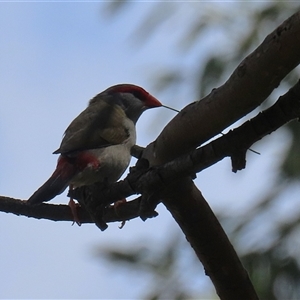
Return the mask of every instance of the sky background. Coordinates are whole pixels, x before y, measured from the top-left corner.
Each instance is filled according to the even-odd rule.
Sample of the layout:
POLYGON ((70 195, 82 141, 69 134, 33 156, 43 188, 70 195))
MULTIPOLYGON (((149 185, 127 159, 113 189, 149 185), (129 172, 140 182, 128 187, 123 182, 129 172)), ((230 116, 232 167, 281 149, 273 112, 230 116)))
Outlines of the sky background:
MULTIPOLYGON (((167 105, 180 109, 196 99, 196 91, 188 90, 178 97, 156 92, 150 77, 161 63, 167 64, 179 58, 179 53, 175 51, 172 41, 177 35, 168 26, 140 47, 132 35, 153 3, 135 4, 133 8, 113 17, 105 9, 107 3, 36 3, 0 2, 0 138, 1 142, 0 153, 0 195, 26 199, 52 174, 56 164, 57 156, 50 154, 59 146, 63 132, 71 121, 85 108, 90 98, 110 86, 119 83, 133 83, 142 86, 167 105)), ((58 222, 30 219, 0 212, 0 298, 74 298, 135 299, 149 286, 150 278, 141 276, 135 271, 115 267, 95 257, 95 247, 118 246, 147 243, 153 246, 164 242, 179 229, 164 207, 159 205, 159 217, 143 222, 139 219, 129 221, 121 231, 116 223, 110 224, 106 231, 102 232, 94 225, 73 226, 68 222, 58 222)), ((249 152, 247 169, 237 174, 231 173, 230 160, 225 160, 199 174, 196 183, 215 211, 227 209, 228 213, 248 206, 250 200, 264 191, 287 141, 285 135, 279 132, 266 138, 269 147, 263 147, 263 154, 259 156, 249 152)), ((175 113, 162 108, 150 110, 144 113, 137 125, 139 145, 145 146, 155 138, 175 113)), ((205 279, 197 283, 196 289, 200 290, 210 285, 209 280, 205 279)), ((65 193, 56 198, 51 202, 68 203, 65 193)), ((188 57, 187 64, 200 57, 198 52, 197 57, 188 57)), ((254 146, 257 151, 262 151, 262 143, 254 146)), ((195 257, 191 249, 187 256, 195 257)), ((182 4, 182 15, 186 5, 182 4)))

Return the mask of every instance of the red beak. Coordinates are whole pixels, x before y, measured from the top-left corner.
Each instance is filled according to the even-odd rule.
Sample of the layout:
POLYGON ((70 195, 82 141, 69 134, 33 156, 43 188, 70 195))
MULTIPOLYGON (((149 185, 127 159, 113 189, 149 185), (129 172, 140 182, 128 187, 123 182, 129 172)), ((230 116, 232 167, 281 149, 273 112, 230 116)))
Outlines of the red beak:
POLYGON ((154 97, 151 95, 149 93, 145 101, 145 106, 149 108, 159 107, 162 106, 162 103, 154 97))

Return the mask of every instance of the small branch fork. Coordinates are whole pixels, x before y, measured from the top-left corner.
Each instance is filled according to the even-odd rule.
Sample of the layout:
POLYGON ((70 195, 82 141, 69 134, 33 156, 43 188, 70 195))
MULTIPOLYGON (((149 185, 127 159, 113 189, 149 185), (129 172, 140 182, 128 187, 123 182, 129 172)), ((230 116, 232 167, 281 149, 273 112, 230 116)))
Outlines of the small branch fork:
MULTIPOLYGON (((194 178, 195 174, 205 169, 226 157, 231 157, 233 173, 246 167, 246 152, 252 144, 274 131, 289 121, 300 118, 300 81, 285 94, 281 96, 275 104, 252 119, 246 122, 239 127, 203 146, 191 152, 161 166, 149 168, 147 160, 143 159, 138 160, 136 166, 131 168, 127 177, 123 180, 107 186, 98 185, 86 186, 69 191, 69 195, 80 202, 82 207, 78 208, 79 217, 82 223, 95 223, 102 230, 107 228, 106 222, 126 221, 140 216, 143 220, 158 215, 154 210, 167 186, 182 177, 190 176, 194 178), (116 208, 110 204, 135 194, 142 194, 137 199, 124 203, 116 208)), ((73 221, 68 205, 43 204, 35 207, 27 206, 26 201, 0 196, 0 211, 41 219, 46 219, 56 221, 73 221)), ((143 148, 135 146, 131 154, 140 158, 143 148)))

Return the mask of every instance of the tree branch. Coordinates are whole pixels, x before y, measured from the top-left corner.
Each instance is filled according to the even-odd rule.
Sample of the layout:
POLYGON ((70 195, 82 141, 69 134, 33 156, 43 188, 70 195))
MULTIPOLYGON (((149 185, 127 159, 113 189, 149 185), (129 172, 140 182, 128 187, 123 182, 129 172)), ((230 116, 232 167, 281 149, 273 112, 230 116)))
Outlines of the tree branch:
POLYGON ((144 157, 148 159, 151 165, 160 165, 194 149, 221 132, 226 128, 261 104, 280 83, 280 81, 300 63, 300 12, 297 12, 289 18, 265 38, 261 45, 256 49, 241 62, 227 81, 220 87, 215 89, 206 97, 187 106, 169 122, 157 138, 151 145, 147 147, 144 157))
MULTIPOLYGON (((32 206, 28 205, 26 200, 15 199, 10 197, 0 196, 0 211, 14 214, 18 216, 23 215, 31 218, 40 219, 45 219, 53 221, 63 221, 74 222, 74 218, 68 205, 58 204, 60 205, 44 203, 40 205, 36 206, 32 206)), ((135 218, 139 216, 140 198, 139 196, 137 199, 129 201, 124 205, 122 205, 116 209, 112 206, 109 206, 104 209, 102 218, 104 222, 121 222, 135 218)), ((82 224, 87 223, 95 223, 89 212, 82 207, 78 207, 77 210, 79 219, 82 224)))

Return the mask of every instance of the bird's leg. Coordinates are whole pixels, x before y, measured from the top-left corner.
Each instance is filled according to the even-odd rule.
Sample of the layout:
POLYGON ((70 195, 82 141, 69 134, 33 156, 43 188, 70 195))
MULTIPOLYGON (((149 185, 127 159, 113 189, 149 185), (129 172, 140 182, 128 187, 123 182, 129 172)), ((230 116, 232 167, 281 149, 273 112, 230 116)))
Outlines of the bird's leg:
MULTIPOLYGON (((81 224, 80 220, 78 216, 77 207, 81 205, 77 203, 74 203, 76 202, 72 199, 74 198, 70 198, 68 205, 70 207, 73 218, 73 224, 72 224, 73 226, 75 222, 78 226, 81 226, 81 224)), ((73 189, 73 185, 71 184, 70 183, 69 189, 71 190, 73 189)))
MULTIPOLYGON (((123 198, 123 199, 116 201, 113 206, 116 214, 119 215, 118 209, 119 211, 120 206, 124 205, 127 201, 126 198, 123 198)), ((118 227, 121 229, 125 226, 126 221, 124 220, 120 223, 122 224, 118 227)))

